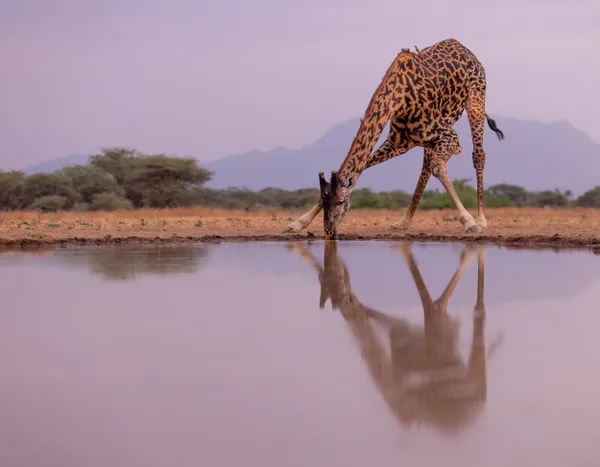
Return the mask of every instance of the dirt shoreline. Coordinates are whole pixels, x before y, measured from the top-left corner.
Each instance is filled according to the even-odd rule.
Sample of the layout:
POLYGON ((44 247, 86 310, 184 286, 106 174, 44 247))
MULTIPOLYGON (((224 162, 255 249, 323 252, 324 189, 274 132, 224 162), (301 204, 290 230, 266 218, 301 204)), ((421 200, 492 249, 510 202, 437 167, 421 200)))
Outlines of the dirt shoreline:
MULTIPOLYGON (((300 216, 303 212, 274 210, 258 212, 231 211, 206 208, 183 208, 168 210, 149 210, 102 212, 66 212, 42 214, 34 212, 13 212, 0 214, 0 248, 5 249, 97 244, 210 242, 294 241, 323 239, 322 220, 320 215, 307 230, 299 234, 281 234, 282 229, 300 216)), ((406 232, 390 231, 390 225, 401 217, 402 211, 359 210, 349 212, 340 228, 339 241, 400 240, 435 242, 481 242, 515 248, 589 249, 600 253, 600 210, 578 208, 570 209, 503 208, 486 210, 489 227, 481 234, 465 234, 453 210, 431 211, 418 211, 410 229, 406 232)))

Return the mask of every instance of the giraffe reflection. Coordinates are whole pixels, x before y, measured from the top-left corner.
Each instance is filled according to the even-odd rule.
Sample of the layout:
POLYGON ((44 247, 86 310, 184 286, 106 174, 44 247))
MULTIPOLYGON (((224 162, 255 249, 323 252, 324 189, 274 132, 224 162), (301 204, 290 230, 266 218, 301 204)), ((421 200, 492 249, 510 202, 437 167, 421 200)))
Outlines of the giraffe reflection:
POLYGON ((446 433, 456 433, 465 428, 480 414, 485 404, 487 392, 486 375, 486 360, 497 348, 498 340, 490 349, 490 355, 486 356, 484 337, 485 308, 484 303, 484 272, 485 246, 465 246, 457 270, 438 300, 432 300, 415 261, 410 244, 395 245, 407 263, 420 296, 424 313, 424 327, 417 328, 404 319, 394 317, 362 304, 353 293, 348 268, 337 253, 337 242, 325 242, 324 261, 323 268, 307 248, 299 244, 290 244, 288 248, 309 262, 317 272, 321 286, 320 305, 322 309, 329 297, 333 309, 338 309, 351 329, 373 380, 391 410, 403 426, 408 427, 416 423, 426 423, 446 433), (464 271, 476 255, 478 260, 477 298, 473 314, 473 333, 470 354, 466 363, 462 360, 458 347, 459 329, 457 321, 447 314, 448 302, 464 271), (391 359, 374 327, 376 323, 388 330, 391 359))

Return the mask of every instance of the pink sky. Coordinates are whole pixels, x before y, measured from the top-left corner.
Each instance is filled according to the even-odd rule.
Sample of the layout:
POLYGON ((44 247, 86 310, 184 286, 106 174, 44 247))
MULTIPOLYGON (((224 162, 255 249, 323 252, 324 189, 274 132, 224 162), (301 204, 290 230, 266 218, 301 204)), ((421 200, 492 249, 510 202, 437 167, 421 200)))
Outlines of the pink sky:
POLYGON ((452 36, 473 50, 484 64, 488 78, 488 108, 489 114, 546 121, 567 120, 600 142, 600 118, 596 108, 600 42, 600 4, 597 0, 547 1, 542 0, 487 2, 468 0, 421 0, 411 3, 382 0, 334 0, 291 2, 264 0, 156 1, 10 0, 0 5, 0 55, 3 65, 0 75, 0 136, 4 146, 0 169, 17 168, 76 152, 92 152, 103 146, 123 145, 150 152, 164 152, 207 160, 251 149, 269 149, 280 144, 293 148, 312 142, 335 123, 361 115, 391 60, 401 47, 424 46, 452 36))

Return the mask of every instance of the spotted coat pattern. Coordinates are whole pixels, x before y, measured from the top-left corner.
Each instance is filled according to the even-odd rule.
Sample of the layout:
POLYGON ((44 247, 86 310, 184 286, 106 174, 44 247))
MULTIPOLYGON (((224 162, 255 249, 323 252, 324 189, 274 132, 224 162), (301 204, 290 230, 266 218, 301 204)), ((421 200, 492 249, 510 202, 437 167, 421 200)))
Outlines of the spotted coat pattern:
POLYGON ((361 173, 368 168, 405 153, 416 146, 425 148, 423 166, 410 204, 402 221, 394 226, 406 228, 411 221, 431 174, 438 178, 459 210, 460 218, 467 231, 478 232, 487 226, 483 210, 483 175, 486 157, 483 147, 484 119, 501 140, 505 137, 485 111, 486 77, 483 66, 471 51, 455 39, 446 39, 415 53, 405 48, 397 55, 371 98, 349 151, 338 171, 334 171, 328 183, 320 173, 321 197, 318 206, 312 209, 309 218, 304 216, 285 231, 298 231, 308 226, 320 209, 324 210, 324 225, 327 236, 335 238, 338 226, 349 207, 349 197, 361 173), (462 152, 458 135, 452 127, 466 110, 468 115, 473 143, 473 163, 476 173, 479 217, 477 223, 462 205, 447 174, 446 163, 453 156, 462 152), (388 137, 378 149, 371 152, 388 121, 390 125, 388 137))

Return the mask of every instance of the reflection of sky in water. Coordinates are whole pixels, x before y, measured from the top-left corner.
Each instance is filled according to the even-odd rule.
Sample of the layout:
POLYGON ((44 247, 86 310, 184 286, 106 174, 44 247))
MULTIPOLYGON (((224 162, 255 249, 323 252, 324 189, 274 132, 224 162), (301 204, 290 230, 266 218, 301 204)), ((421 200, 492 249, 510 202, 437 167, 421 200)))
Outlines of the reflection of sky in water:
MULTIPOLYGON (((401 429, 373 385, 352 335, 338 311, 318 310, 320 287, 315 271, 279 244, 208 245, 208 254, 185 253, 186 261, 195 256, 198 266, 173 274, 150 273, 136 276, 136 280, 107 282, 93 267, 99 260, 85 262, 85 254, 59 250, 48 256, 0 256, 0 280, 4 304, 0 313, 0 354, 3 364, 3 383, 0 387, 0 465, 131 465, 363 465, 368 462, 391 466, 406 460, 411 465, 591 465, 597 456, 594 443, 600 412, 596 351, 600 290, 599 257, 584 252, 510 251, 489 247, 485 265, 486 342, 502 331, 505 341, 488 364, 488 396, 484 412, 469 428, 453 437, 442 436, 426 427, 401 429)), ((420 325, 423 319, 416 287, 401 255, 386 243, 341 243, 338 251, 348 267, 353 292, 365 305, 420 325)), ((433 299, 438 297, 457 268, 462 245, 438 245, 425 248, 413 246, 417 264, 433 299)), ((472 329, 471 312, 475 304, 477 260, 466 269, 449 303, 448 312, 460 319, 460 350, 467 357, 472 329)), ((321 263, 323 256, 322 243, 309 248, 321 263)), ((149 264, 139 255, 138 265, 149 264)))

